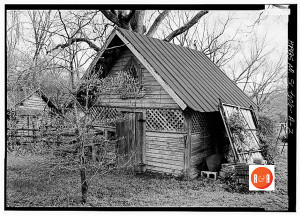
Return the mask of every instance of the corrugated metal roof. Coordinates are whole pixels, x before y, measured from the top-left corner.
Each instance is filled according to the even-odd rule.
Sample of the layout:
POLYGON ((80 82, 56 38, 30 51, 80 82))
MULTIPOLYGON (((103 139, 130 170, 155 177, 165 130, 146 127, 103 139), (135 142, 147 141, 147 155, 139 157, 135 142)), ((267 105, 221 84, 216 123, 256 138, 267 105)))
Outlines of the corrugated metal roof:
POLYGON ((256 106, 247 95, 222 72, 212 61, 201 52, 199 51, 183 47, 157 39, 148 37, 143 35, 119 28, 116 30, 119 31, 130 43, 145 59, 153 68, 157 74, 161 77, 187 106, 195 110, 203 112, 209 112, 218 110, 219 99, 226 103, 233 104, 239 106, 248 107, 251 105, 256 106))

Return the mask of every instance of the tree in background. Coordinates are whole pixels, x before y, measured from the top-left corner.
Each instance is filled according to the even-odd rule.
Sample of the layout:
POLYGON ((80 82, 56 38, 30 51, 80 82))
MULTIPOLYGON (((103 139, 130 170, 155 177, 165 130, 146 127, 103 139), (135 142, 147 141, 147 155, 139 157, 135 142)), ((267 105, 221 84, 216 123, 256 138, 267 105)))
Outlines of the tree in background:
POLYGON ((75 71, 77 80, 79 80, 86 66, 101 48, 114 26, 117 26, 153 37, 202 51, 230 77, 244 91, 249 95, 262 110, 278 90, 283 88, 284 82, 282 82, 285 65, 285 51, 279 50, 267 40, 265 35, 255 35, 256 29, 270 18, 266 12, 262 11, 253 14, 247 19, 237 12, 219 13, 204 11, 163 11, 155 10, 151 11, 129 10, 95 10, 91 11, 25 11, 11 12, 11 24, 8 28, 8 47, 20 46, 20 42, 26 43, 29 48, 30 52, 24 53, 23 46, 19 53, 15 54, 17 58, 12 58, 11 50, 16 53, 15 49, 9 49, 9 61, 20 58, 21 62, 13 64, 17 66, 21 65, 22 70, 10 70, 18 72, 19 80, 24 82, 37 76, 34 68, 41 73, 46 66, 39 66, 53 59, 52 64, 58 64, 60 68, 64 57, 59 50, 64 49, 76 43, 76 64, 80 64, 75 71), (21 23, 19 16, 28 18, 28 24, 21 23), (23 39, 22 32, 34 40, 23 39), (18 38, 13 32, 20 31, 18 38), (25 56, 30 56, 33 58, 25 60, 25 56), (11 40, 18 41, 15 45, 11 40), (283 56, 277 59, 273 56, 283 56), (262 80, 260 73, 264 76, 262 80), (241 23, 239 20, 246 20, 241 23))
MULTIPOLYGON (((277 98, 286 92, 286 68, 287 50, 269 40, 268 33, 268 29, 263 27, 271 20, 275 23, 281 24, 283 20, 270 15, 265 11, 259 11, 255 13, 242 14, 238 12, 224 12, 218 14, 211 12, 205 16, 196 24, 187 31, 177 37, 173 38, 171 42, 194 49, 201 51, 208 57, 228 75, 257 105, 260 112, 268 113, 273 106, 274 109, 277 98), (245 20, 242 24, 237 20, 245 20), (242 17, 248 16, 247 20, 242 17)), ((162 38, 177 27, 191 18, 195 12, 191 11, 171 11, 163 23, 164 28, 158 31, 162 38)), ((280 110, 273 110, 272 115, 279 117, 286 113, 284 108, 280 110)))

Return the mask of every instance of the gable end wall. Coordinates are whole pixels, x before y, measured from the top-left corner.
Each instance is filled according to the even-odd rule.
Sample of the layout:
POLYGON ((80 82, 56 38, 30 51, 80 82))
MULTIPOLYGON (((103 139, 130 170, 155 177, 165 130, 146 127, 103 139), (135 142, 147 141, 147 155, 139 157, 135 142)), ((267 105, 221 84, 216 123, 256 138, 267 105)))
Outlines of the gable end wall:
MULTIPOLYGON (((142 71, 142 85, 144 89, 143 97, 138 99, 121 99, 120 95, 116 94, 112 94, 104 97, 100 96, 98 100, 98 105, 103 106, 126 107, 149 108, 170 108, 181 109, 177 104, 171 97, 142 64, 135 56, 135 59, 141 67, 142 71)), ((118 72, 123 70, 124 67, 131 57, 135 55, 128 49, 126 49, 119 59, 115 63, 108 75, 112 76, 116 76, 118 72)))

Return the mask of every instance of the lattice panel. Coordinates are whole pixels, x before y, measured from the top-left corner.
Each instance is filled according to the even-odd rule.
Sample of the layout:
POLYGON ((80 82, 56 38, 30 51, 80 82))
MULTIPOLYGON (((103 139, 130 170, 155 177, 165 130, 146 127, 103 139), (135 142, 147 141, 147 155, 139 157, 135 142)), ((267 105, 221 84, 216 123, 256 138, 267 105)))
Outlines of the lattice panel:
POLYGON ((208 130, 208 125, 207 127, 208 119, 206 115, 200 112, 195 112, 195 111, 191 113, 192 130, 192 133, 203 132, 207 132, 208 130))
POLYGON ((180 110, 166 109, 147 109, 146 114, 146 128, 147 130, 158 131, 184 131, 184 118, 182 113, 180 110))
POLYGON ((117 108, 105 107, 95 107, 90 110, 91 117, 97 122, 102 123, 112 123, 118 118, 120 114, 117 108))

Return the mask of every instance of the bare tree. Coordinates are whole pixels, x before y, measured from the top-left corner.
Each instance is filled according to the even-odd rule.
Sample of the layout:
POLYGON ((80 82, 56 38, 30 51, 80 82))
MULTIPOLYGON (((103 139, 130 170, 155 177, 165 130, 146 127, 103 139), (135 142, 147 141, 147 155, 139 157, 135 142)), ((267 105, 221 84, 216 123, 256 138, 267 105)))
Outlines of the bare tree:
POLYGON ((51 36, 48 32, 52 25, 53 21, 51 14, 51 11, 9 11, 8 13, 13 17, 8 20, 8 29, 9 27, 8 35, 10 40, 7 40, 7 46, 8 48, 7 57, 9 65, 8 70, 8 74, 9 82, 16 92, 21 93, 20 95, 25 95, 33 89, 38 88, 40 82, 40 78, 47 67, 49 60, 44 57, 46 48, 51 36), (15 43, 11 40, 15 38, 15 43), (36 86, 32 86, 33 83, 36 86))
MULTIPOLYGON (((116 26, 132 31, 137 32, 141 34, 145 34, 149 36, 153 36, 162 22, 168 15, 170 11, 164 11, 160 13, 151 25, 147 33, 145 25, 145 17, 146 11, 142 10, 131 10, 127 11, 123 10, 101 10, 101 13, 114 25, 112 26, 116 26)), ((77 32, 78 34, 83 27, 90 24, 99 11, 94 11, 92 16, 90 19, 85 22, 80 24, 81 27, 74 32, 67 35, 67 39, 68 39, 66 43, 59 44, 50 51, 60 48, 65 48, 71 44, 76 43, 83 42, 87 44, 94 50, 99 53, 100 47, 95 44, 92 40, 85 35, 82 37, 78 37, 77 32)), ((199 21, 204 15, 208 13, 208 11, 199 11, 196 15, 181 26, 177 29, 176 29, 164 38, 165 41, 170 41, 174 38, 183 33, 187 31, 199 21)), ((60 19, 62 14, 59 11, 60 19)), ((107 27, 109 24, 104 25, 107 27)))
MULTIPOLYGON (((223 69, 223 67, 233 60, 235 56, 240 50, 240 48, 243 44, 243 39, 245 34, 251 32, 256 25, 266 18, 261 13, 256 17, 250 25, 246 24, 238 26, 236 20, 239 19, 237 14, 233 12, 223 13, 219 14, 213 13, 207 15, 193 26, 185 32, 172 39, 173 43, 201 51, 213 61, 218 66, 223 69)), ((172 32, 184 23, 188 22, 194 15, 195 12, 191 11, 172 11, 166 19, 163 25, 166 28, 161 32, 164 37, 172 32)))
POLYGON ((196 34, 196 39, 195 44, 196 48, 200 50, 207 56, 217 65, 222 68, 226 64, 231 61, 238 52, 237 48, 240 42, 238 38, 239 28, 235 29, 234 32, 229 35, 228 32, 231 29, 230 26, 234 20, 235 14, 228 13, 228 14, 224 20, 217 19, 210 27, 206 18, 201 26, 203 30, 202 34, 196 34))
POLYGON ((18 11, 8 11, 7 14, 7 23, 6 30, 7 28, 6 41, 6 45, 7 73, 7 84, 8 90, 13 90, 15 85, 14 84, 17 74, 16 72, 20 63, 20 54, 18 53, 17 46, 20 40, 20 37, 22 29, 22 23, 21 25, 19 14, 21 13, 18 11))
POLYGON ((47 45, 48 41, 51 36, 51 34, 49 34, 50 28, 52 27, 53 23, 53 19, 51 19, 51 12, 50 10, 48 11, 28 11, 28 15, 30 20, 30 25, 32 25, 33 35, 33 41, 28 40, 34 45, 35 49, 33 56, 33 62, 37 61, 42 51, 47 45))
MULTIPOLYGON (((111 158, 108 154, 114 152, 115 155, 115 150, 110 150, 112 142, 115 142, 123 137, 116 137, 112 140, 108 139, 105 134, 99 135, 99 129, 93 129, 93 124, 97 117, 91 115, 93 109, 96 103, 91 104, 89 102, 92 95, 89 94, 92 90, 94 94, 101 94, 104 98, 108 97, 109 98, 112 92, 120 93, 129 92, 135 94, 137 94, 139 90, 136 80, 125 72, 121 72, 117 77, 109 77, 101 79, 86 79, 76 83, 74 68, 71 61, 68 61, 70 68, 71 89, 69 89, 64 86, 70 97, 69 104, 71 107, 68 111, 59 116, 54 124, 60 126, 52 136, 57 137, 56 140, 60 140, 59 146, 54 146, 53 150, 64 157, 62 158, 57 158, 57 162, 51 164, 55 164, 55 166, 51 171, 56 168, 63 168, 62 164, 72 165, 71 170, 79 169, 80 173, 80 179, 81 199, 83 204, 87 202, 88 197, 89 185, 97 173, 104 174, 113 169, 120 168, 127 166, 131 166, 136 154, 137 149, 132 149, 132 151, 128 153, 128 159, 124 164, 120 165, 116 164, 115 158, 111 158), (98 147, 101 153, 99 156, 98 161, 91 161, 88 155, 87 148, 88 146, 98 147), (82 95, 85 102, 83 105, 78 99, 75 93, 74 89, 78 90, 78 88, 85 90, 86 95, 82 95), (64 134, 72 134, 73 140, 67 140, 63 138, 64 134)), ((111 124, 129 117, 120 115, 115 118, 106 117, 105 122, 111 124)), ((72 54, 68 57, 72 60, 72 54)))
POLYGON ((258 106, 260 110, 264 110, 267 104, 271 99, 277 99, 273 97, 282 91, 283 93, 286 89, 286 83, 283 81, 287 78, 285 71, 286 71, 285 56, 281 55, 275 64, 269 61, 262 65, 259 73, 255 74, 248 83, 249 90, 250 92, 250 96, 258 106))
POLYGON ((22 29, 22 26, 20 22, 20 18, 19 16, 20 12, 18 11, 8 11, 7 14, 7 19, 8 19, 6 28, 7 34, 6 43, 7 53, 7 57, 10 61, 16 49, 16 47, 19 41, 22 29))
MULTIPOLYGON (((87 61, 85 57, 81 57, 87 54, 87 49, 75 40, 88 34, 86 33, 92 29, 87 28, 91 24, 103 32, 98 31, 95 37, 95 41, 99 35, 102 36, 107 34, 108 25, 104 25, 100 26, 93 23, 93 19, 97 12, 92 13, 82 12, 84 14, 71 12, 64 12, 58 11, 58 20, 57 25, 61 27, 61 31, 54 33, 64 40, 64 43, 55 46, 47 55, 53 55, 58 48, 63 48, 58 51, 59 55, 56 55, 57 63, 63 67, 67 73, 70 80, 70 89, 66 88, 66 94, 69 95, 70 100, 69 104, 72 108, 68 115, 69 117, 64 120, 73 126, 75 140, 73 146, 75 146, 78 158, 73 162, 77 162, 80 173, 81 183, 82 202, 85 203, 88 195, 88 177, 87 173, 88 169, 88 161, 86 157, 86 147, 91 141, 90 136, 94 136, 90 132, 89 128, 93 119, 90 118, 89 112, 93 108, 89 102, 92 95, 90 95, 91 87, 94 91, 96 87, 102 91, 100 83, 103 82, 96 79, 89 80, 91 79, 80 80, 80 76, 79 72, 82 65, 87 61), (83 95, 83 101, 77 97, 78 90, 84 88, 85 95, 83 95), (73 19, 68 18, 73 16, 73 19), (86 17, 83 20, 82 17, 86 17), (96 85, 93 83, 99 83, 96 85)), ((101 169, 101 164, 98 164, 98 169, 101 169)), ((91 47, 91 43, 87 43, 89 47, 91 47)))
MULTIPOLYGON (((246 23, 242 25, 237 25, 236 20, 239 19, 240 14, 230 12, 217 15, 212 13, 207 15, 191 28, 187 31, 172 40, 171 42, 184 46, 202 51, 208 57, 218 66, 245 92, 249 95, 263 111, 270 99, 274 97, 278 89, 284 89, 282 85, 278 86, 285 78, 284 74, 286 65, 282 59, 284 55, 279 58, 274 57, 276 52, 281 52, 277 47, 267 42, 266 31, 262 37, 255 34, 255 30, 257 26, 266 20, 267 16, 263 11, 256 14, 246 23), (245 40, 245 35, 253 35, 250 39, 245 40)), ((191 11, 171 11, 163 24, 165 28, 162 32, 163 38, 183 23, 187 22, 195 13, 191 11)))
MULTIPOLYGON (((41 68, 43 67, 40 61, 42 56, 41 55, 45 54, 46 48, 49 43, 49 42, 51 35, 49 32, 53 24, 53 20, 51 16, 51 12, 50 10, 48 11, 28 11, 28 15, 32 29, 33 41, 26 37, 26 40, 32 44, 34 48, 32 59, 32 70, 30 71, 32 82, 30 83, 40 83, 40 79, 39 79, 41 68)), ((37 86, 36 87, 32 87, 32 88, 36 88, 37 86)))
MULTIPOLYGON (((100 11, 83 11, 75 12, 71 11, 67 12, 58 11, 57 17, 58 21, 58 27, 61 31, 57 31, 53 34, 60 37, 63 42, 58 44, 48 51, 49 53, 57 49, 63 49, 75 43, 79 43, 83 42, 89 46, 92 49, 97 52, 101 51, 101 46, 103 42, 103 36, 106 36, 108 28, 113 25, 106 23, 96 24, 96 16, 100 11), (102 42, 99 46, 99 42, 102 42)), ((103 22, 103 18, 99 17, 103 22)))
MULTIPOLYGON (((127 11, 123 11, 121 10, 117 11, 104 10, 100 11, 105 15, 105 17, 115 24, 117 26, 142 34, 146 33, 147 36, 153 36, 162 22, 168 15, 170 11, 164 11, 158 15, 158 16, 154 21, 149 29, 147 33, 144 25, 145 11, 133 11, 135 10, 127 11)), ((190 29, 194 25, 209 11, 199 11, 196 15, 181 26, 174 30, 168 35, 163 39, 168 42, 174 38, 190 29)))
POLYGON ((285 53, 277 54, 279 52, 273 47, 269 46, 264 36, 260 41, 256 35, 253 38, 252 46, 247 48, 247 50, 242 50, 239 61, 233 64, 233 66, 229 66, 227 72, 230 72, 230 76, 232 76, 235 83, 239 85, 241 89, 247 93, 254 101, 258 106, 262 110, 271 97, 279 91, 286 89, 284 80, 286 79, 286 70, 285 53))

